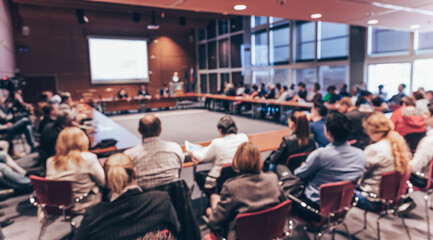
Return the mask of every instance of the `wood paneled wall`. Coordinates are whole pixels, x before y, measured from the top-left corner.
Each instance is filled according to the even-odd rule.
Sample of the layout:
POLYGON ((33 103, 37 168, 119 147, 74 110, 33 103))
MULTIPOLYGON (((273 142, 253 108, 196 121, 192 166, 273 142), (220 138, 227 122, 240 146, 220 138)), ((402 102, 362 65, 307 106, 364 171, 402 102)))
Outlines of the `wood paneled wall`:
POLYGON ((96 89, 104 96, 108 97, 111 93, 104 93, 106 88, 112 88, 116 93, 119 88, 124 88, 128 91, 130 96, 135 96, 140 84, 106 85, 91 85, 87 36, 92 35, 141 37, 148 38, 150 81, 148 88, 151 94, 156 94, 163 83, 168 83, 174 71, 178 71, 183 80, 183 71, 195 65, 194 23, 188 23, 184 26, 180 25, 177 17, 166 16, 163 20, 159 15, 157 20, 160 25, 160 30, 147 30, 146 26, 150 21, 150 15, 142 16, 140 23, 132 22, 132 13, 101 10, 86 10, 86 14, 90 20, 90 24, 79 24, 73 8, 46 7, 27 5, 18 5, 14 15, 15 35, 15 45, 28 47, 29 52, 18 52, 16 56, 17 66, 24 75, 55 75, 57 79, 57 89, 71 92, 76 98, 81 96, 77 93, 91 89, 96 89), (30 30, 29 36, 24 36, 21 30, 23 26, 28 26, 30 30))

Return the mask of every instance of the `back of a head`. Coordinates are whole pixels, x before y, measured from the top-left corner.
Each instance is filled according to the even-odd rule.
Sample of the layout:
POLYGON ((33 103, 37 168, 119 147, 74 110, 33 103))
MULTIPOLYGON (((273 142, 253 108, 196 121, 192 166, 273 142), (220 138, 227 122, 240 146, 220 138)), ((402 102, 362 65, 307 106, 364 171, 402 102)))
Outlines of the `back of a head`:
POLYGON ((58 168, 64 167, 68 161, 74 161, 78 166, 81 159, 81 152, 87 152, 89 147, 89 139, 85 133, 80 128, 76 127, 66 127, 59 133, 56 144, 55 148, 56 152, 55 161, 55 167, 58 168))
POLYGON ((139 131, 143 138, 160 136, 161 131, 161 122, 159 118, 152 114, 147 114, 139 120, 139 131))
POLYGON ((288 88, 285 84, 283 87, 284 91, 288 91, 288 88))
POLYGON ((234 156, 233 161, 233 168, 236 172, 243 173, 260 173, 263 166, 261 155, 259 150, 253 143, 249 142, 243 142, 238 148, 234 156))
POLYGON ((225 135, 228 134, 237 134, 238 129, 234 121, 231 116, 227 115, 225 115, 219 119, 217 126, 218 129, 221 130, 221 134, 225 135))
POLYGON ((344 105, 348 107, 349 108, 350 108, 354 105, 353 104, 350 97, 344 97, 340 99, 339 102, 340 105, 344 105))
POLYGON ((306 87, 305 83, 301 82, 299 82, 298 84, 298 88, 299 87, 305 88, 306 87))
POLYGON ((134 171, 134 166, 130 158, 126 155, 122 153, 117 153, 110 156, 106 161, 104 166, 104 170, 107 182, 107 187, 117 194, 121 193, 124 188, 135 178, 134 171))
POLYGON ((315 83, 314 86, 318 92, 321 88, 321 87, 319 83, 315 83))
POLYGON ((51 113, 51 112, 54 108, 54 105, 52 104, 45 104, 47 105, 43 106, 43 109, 42 107, 44 117, 49 117, 51 113))
POLYGON ((258 86, 254 84, 252 87, 253 90, 257 91, 258 90, 258 86))
POLYGON ((327 113, 328 113, 328 109, 325 107, 323 103, 319 102, 315 102, 314 105, 314 107, 321 117, 326 117, 327 113))
POLYGON ((334 138, 335 142, 342 142, 347 141, 351 132, 351 129, 352 125, 350 120, 343 114, 335 111, 331 111, 333 112, 328 113, 325 124, 327 130, 331 135, 334 138))
POLYGON ((415 103, 413 99, 409 97, 402 97, 399 102, 400 107, 401 106, 405 105, 406 106, 415 106, 415 103))
POLYGON ((295 133, 297 136, 299 140, 299 145, 303 146, 308 144, 309 134, 310 136, 310 130, 309 123, 307 117, 305 113, 300 111, 294 111, 290 116, 290 120, 294 123, 296 128, 295 133))
POLYGON ((58 112, 56 120, 56 124, 63 127, 68 126, 70 126, 73 121, 75 121, 76 117, 76 115, 73 111, 69 110, 62 110, 58 112))
POLYGON ((281 85, 282 84, 278 83, 275 85, 276 89, 280 90, 281 89, 281 85))
POLYGON ((415 100, 419 100, 424 99, 424 97, 422 93, 418 92, 413 92, 413 98, 414 96, 415 100))
POLYGON ((373 141, 377 142, 383 139, 389 140, 390 145, 392 154, 394 158, 395 167, 396 171, 401 173, 405 173, 408 169, 409 162, 411 158, 411 154, 409 150, 408 146, 405 140, 399 133, 395 132, 392 124, 388 118, 381 112, 376 112, 363 120, 363 126, 367 134, 371 137, 373 141))
POLYGON ((341 84, 340 89, 346 91, 347 89, 347 84, 343 83, 345 84, 341 84))
POLYGON ((329 92, 335 92, 336 91, 336 87, 333 85, 332 85, 328 87, 327 90, 329 92))
POLYGON ((71 95, 69 92, 65 92, 61 94, 61 102, 63 103, 69 99, 70 99, 71 95))

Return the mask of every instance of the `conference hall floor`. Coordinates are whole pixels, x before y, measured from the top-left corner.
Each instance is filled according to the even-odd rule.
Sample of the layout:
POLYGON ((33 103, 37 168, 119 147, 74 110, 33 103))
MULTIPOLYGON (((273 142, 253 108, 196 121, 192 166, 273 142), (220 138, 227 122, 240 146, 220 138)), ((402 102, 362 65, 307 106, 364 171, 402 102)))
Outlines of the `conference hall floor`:
MULTIPOLYGON (((185 110, 154 112, 162 121, 162 138, 168 140, 183 144, 185 139, 193 142, 210 140, 218 136, 216 124, 223 113, 211 112, 199 109, 185 110)), ((30 240, 37 239, 39 232, 39 226, 36 215, 36 208, 29 204, 29 195, 25 195, 11 198, 3 202, 9 205, 7 208, 0 210, 6 214, 1 219, 12 217, 15 219, 15 223, 3 229, 3 232, 7 240, 30 240)), ((415 192, 412 195, 418 206, 405 218, 407 224, 411 235, 412 239, 427 239, 427 231, 423 193, 415 192)), ((253 120, 243 117, 233 116, 236 122, 240 131, 248 134, 283 129, 285 126, 266 121, 253 120)), ((392 216, 386 217, 381 220, 382 239, 408 239, 400 219, 392 216)), ((69 224, 62 222, 58 219, 49 227, 44 235, 43 239, 65 239, 69 231, 69 224)), ((139 136, 137 131, 138 119, 144 114, 127 114, 125 115, 112 116, 111 119, 118 123, 134 134, 139 136)), ((345 221, 351 233, 356 232, 362 228, 363 220, 363 211, 353 207, 350 211, 345 221)), ((377 214, 368 213, 368 225, 367 230, 351 237, 355 239, 376 239, 376 224, 377 214)), ((294 239, 303 239, 314 238, 312 234, 305 231, 299 225, 294 233, 294 239)), ((182 170, 182 178, 187 182, 189 186, 193 186, 192 168, 187 168, 182 170)), ((198 188, 195 187, 192 196, 194 205, 198 207, 198 199, 200 195, 198 188)), ((22 159, 19 163, 28 167, 34 163, 28 159, 22 159)), ((207 228, 203 225, 200 225, 203 234, 208 232, 207 228)), ((336 234, 336 239, 345 239, 344 235, 336 234)), ((321 239, 331 239, 331 235, 327 234, 321 239)), ((428 213, 431 219, 433 219, 433 211, 429 210, 428 213)), ((207 164, 199 167, 205 169, 211 166, 207 164)), ((78 216, 75 221, 78 223, 82 220, 78 216)), ((265 157, 269 152, 261 154, 265 157)), ((344 228, 337 228, 338 231, 344 228)))

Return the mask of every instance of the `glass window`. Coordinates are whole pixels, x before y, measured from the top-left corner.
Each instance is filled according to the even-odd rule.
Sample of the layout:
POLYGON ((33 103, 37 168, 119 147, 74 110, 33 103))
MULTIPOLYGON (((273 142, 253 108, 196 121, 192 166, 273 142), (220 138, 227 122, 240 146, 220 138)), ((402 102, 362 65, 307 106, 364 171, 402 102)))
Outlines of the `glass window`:
POLYGON ((319 40, 318 55, 318 59, 336 58, 347 57, 349 48, 349 26, 345 24, 323 22, 319 22, 319 34, 318 36, 319 40))
POLYGON ((229 51, 230 51, 229 47, 229 43, 228 39, 222 39, 224 40, 219 40, 219 66, 220 68, 224 68, 229 67, 229 51))
POLYGON ((197 30, 197 35, 198 41, 201 41, 206 39, 205 33, 205 29, 201 28, 197 30))
POLYGON ((239 34, 231 37, 231 67, 235 68, 236 67, 242 67, 243 51, 243 34, 239 34))
POLYGON ((270 24, 285 20, 284 18, 270 17, 269 21, 270 23, 270 24))
POLYGON ((338 66, 320 66, 319 69, 319 82, 321 85, 321 89, 322 89, 324 93, 328 87, 332 85, 336 87, 338 89, 341 84, 348 83, 348 66, 346 65, 340 65, 338 66))
POLYGON ((269 64, 268 63, 268 42, 266 29, 265 31, 261 31, 255 32, 252 35, 252 64, 257 66, 261 66, 269 64))
POLYGON ((244 85, 244 79, 242 73, 243 72, 232 72, 232 81, 235 86, 238 86, 240 84, 244 85))
POLYGON ((374 28, 369 29, 370 36, 369 47, 369 54, 376 54, 399 53, 409 52, 409 43, 410 33, 405 31, 399 31, 386 29, 374 28))
POLYGON ((257 71, 254 71, 253 74, 253 84, 260 85, 262 83, 267 84, 269 81, 269 71, 265 70, 261 70, 257 71))
POLYGON ((220 35, 227 34, 228 32, 228 20, 219 20, 218 23, 218 34, 220 35))
POLYGON ((221 82, 220 80, 220 91, 223 91, 225 87, 225 83, 228 82, 230 82, 230 74, 228 73, 221 73, 220 78, 221 82))
POLYGON ((212 20, 208 23, 207 28, 207 39, 211 39, 216 37, 216 20, 212 20))
POLYGON ((271 71, 272 83, 275 84, 280 83, 283 87, 284 85, 288 86, 289 84, 289 70, 287 69, 272 69, 271 71))
POLYGON ((306 88, 309 95, 310 93, 311 95, 313 86, 316 82, 316 69, 314 68, 311 68, 307 69, 298 69, 294 70, 294 79, 293 83, 296 84, 302 82, 306 84, 306 88))
POLYGON ((217 56, 216 41, 210 41, 212 42, 208 42, 208 68, 211 69, 216 69, 217 67, 217 56))
POLYGON ((204 44, 199 44, 198 47, 199 69, 206 69, 206 45, 204 44))
POLYGON ((415 51, 433 50, 433 32, 422 32, 424 33, 418 32, 420 33, 416 33, 415 47, 415 51))
POLYGON ((295 25, 293 36, 293 41, 295 46, 294 53, 294 57, 295 61, 314 60, 315 56, 315 26, 315 22, 309 22, 297 21, 295 25))
POLYGON ((412 91, 416 91, 418 88, 422 87, 426 90, 432 90, 433 88, 432 84, 433 68, 432 69, 433 63, 433 59, 419 59, 414 62, 413 74, 412 91))
POLYGON ((254 27, 262 25, 267 24, 268 20, 268 18, 263 16, 251 16, 251 27, 254 28, 254 27))
POLYGON ((230 30, 233 34, 233 32, 241 31, 243 28, 243 17, 241 16, 236 16, 238 17, 231 18, 230 21, 230 30))
POLYGON ((205 74, 200 74, 200 87, 201 93, 207 93, 207 75, 205 74))
MULTIPOLYGON (((410 79, 411 63, 393 63, 391 64, 372 64, 368 66, 368 80, 367 89, 371 92, 376 93, 379 85, 384 85, 384 92, 388 94, 388 98, 393 95, 397 93, 398 85, 402 84, 406 84, 406 86, 410 86, 410 79)), ((405 88, 408 89, 409 87, 405 88)))
POLYGON ((219 91, 217 90, 218 84, 217 73, 212 73, 210 74, 209 75, 209 92, 212 93, 216 93, 219 91))
POLYGON ((278 26, 271 29, 270 30, 270 45, 271 43, 270 50, 270 63, 271 65, 278 64, 285 64, 289 63, 290 49, 290 31, 289 26, 288 24, 284 24, 278 26))

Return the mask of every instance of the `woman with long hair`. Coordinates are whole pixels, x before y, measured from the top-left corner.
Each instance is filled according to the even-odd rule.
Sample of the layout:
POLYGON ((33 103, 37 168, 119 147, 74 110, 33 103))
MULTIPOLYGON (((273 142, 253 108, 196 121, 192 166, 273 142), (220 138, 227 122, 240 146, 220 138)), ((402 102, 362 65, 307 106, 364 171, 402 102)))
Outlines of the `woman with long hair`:
POLYGON ((286 160, 293 154, 308 152, 312 151, 316 148, 316 144, 313 136, 310 135, 310 127, 309 122, 305 113, 304 112, 296 111, 291 114, 288 120, 288 126, 291 131, 291 135, 284 137, 279 147, 276 151, 272 152, 265 161, 265 170, 274 170, 276 165, 281 164, 285 164, 286 160))
POLYGON ((72 189, 75 198, 91 192, 82 202, 75 204, 74 211, 79 212, 83 212, 85 208, 95 204, 101 200, 101 196, 99 188, 104 186, 105 179, 104 172, 95 154, 88 152, 89 144, 89 140, 87 136, 80 128, 74 127, 65 127, 60 133, 57 139, 55 148, 56 150, 56 155, 49 158, 46 165, 46 175, 48 179, 57 180, 64 180, 72 182, 72 189))
POLYGON ((380 202, 375 198, 371 197, 371 195, 379 196, 379 191, 381 179, 381 175, 386 172, 396 171, 403 175, 403 174, 407 174, 410 169, 409 162, 411 159, 411 154, 407 145, 403 137, 395 131, 391 121, 386 118, 384 114, 380 112, 377 112, 364 119, 363 124, 364 128, 373 143, 365 148, 366 165, 359 189, 355 192, 359 200, 357 207, 372 211, 380 209, 380 202))

